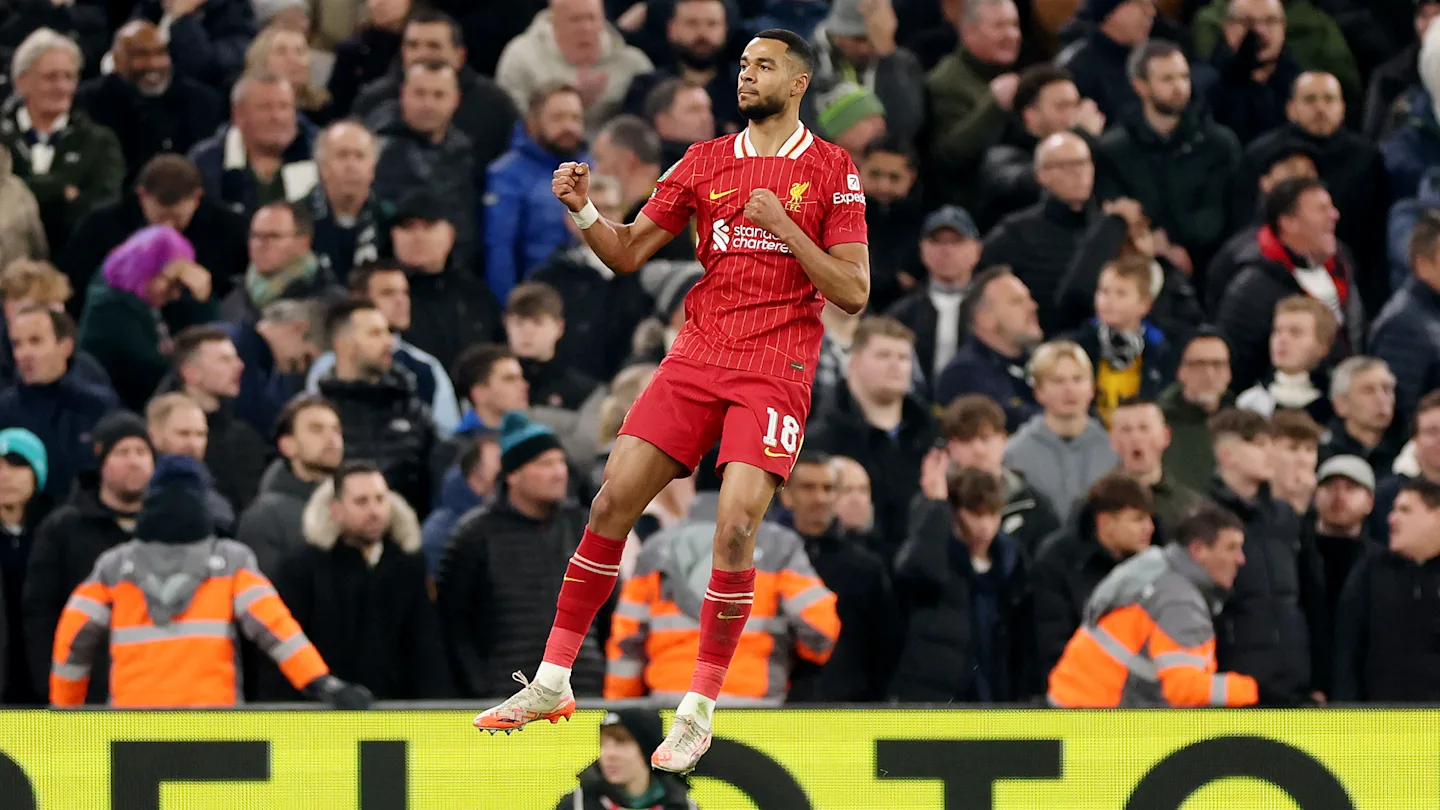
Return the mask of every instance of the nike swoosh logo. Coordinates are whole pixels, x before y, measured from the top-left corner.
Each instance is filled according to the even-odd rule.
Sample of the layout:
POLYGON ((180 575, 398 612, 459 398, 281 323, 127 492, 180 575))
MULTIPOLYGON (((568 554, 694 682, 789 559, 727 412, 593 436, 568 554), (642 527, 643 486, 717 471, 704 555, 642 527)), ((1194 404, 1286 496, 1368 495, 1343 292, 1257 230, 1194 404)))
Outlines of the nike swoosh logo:
POLYGON ((563 581, 567 582, 584 583, 584 580, 570 577, 567 576, 563 578, 563 581))
POLYGON ((727 191, 719 192, 713 190, 709 192, 709 199, 712 201, 719 200, 734 193, 739 189, 732 189, 727 191))
POLYGON ((740 619, 746 617, 735 615, 727 615, 723 612, 717 613, 717 618, 724 620, 731 620, 740 619))
POLYGON ((787 453, 778 453, 774 452, 767 447, 764 450, 765 455, 769 457, 776 458, 787 458, 791 456, 787 453))

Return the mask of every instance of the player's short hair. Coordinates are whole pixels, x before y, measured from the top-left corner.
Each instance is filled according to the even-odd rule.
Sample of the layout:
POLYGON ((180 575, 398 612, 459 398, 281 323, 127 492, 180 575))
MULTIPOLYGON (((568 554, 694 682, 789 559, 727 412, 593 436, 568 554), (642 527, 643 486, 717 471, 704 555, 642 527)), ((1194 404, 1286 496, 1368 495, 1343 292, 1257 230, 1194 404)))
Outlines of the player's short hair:
POLYGON ((784 43, 787 47, 787 54, 801 66, 801 73, 813 75, 816 62, 816 54, 812 45, 802 36, 786 29, 774 28, 758 32, 754 38, 775 40, 784 43))
POLYGON ((1065 68, 1049 63, 1041 63, 1032 66, 1020 73, 1011 108, 1016 111, 1028 109, 1036 104, 1044 90, 1053 84, 1064 82, 1074 83, 1073 74, 1065 68))
POLYGON ((177 391, 158 395, 151 399, 145 408, 145 416, 147 427, 152 430, 161 427, 167 423, 175 411, 184 408, 195 408, 204 411, 197 401, 187 394, 177 391))
POLYGON ((1220 410, 1208 419, 1207 428, 1212 445, 1217 445, 1227 439, 1237 439, 1247 442, 1252 442, 1262 437, 1268 437, 1270 432, 1268 421, 1262 416, 1254 412, 1233 407, 1220 410))
POLYGON ((661 163, 661 139, 652 127, 642 118, 632 115, 620 115, 608 121, 601 129, 599 134, 607 135, 614 145, 630 150, 642 164, 655 165, 661 163))
POLYGON ((329 410, 336 415, 337 420, 341 417, 334 404, 319 394, 313 393, 302 393, 293 397, 285 403, 277 417, 274 430, 274 438, 278 442, 279 438, 294 435, 299 415, 310 408, 321 408, 329 410))
POLYGON ((526 111, 527 118, 534 118, 539 115, 551 98, 561 94, 571 94, 579 98, 583 98, 575 85, 561 81, 557 81, 545 84, 533 91, 528 100, 526 111))
POLYGON ((953 512, 963 510, 974 514, 991 515, 1000 513, 1005 505, 999 479, 987 472, 968 467, 951 471, 947 478, 948 490, 948 502, 953 512))
POLYGON ((351 293, 362 296, 368 296, 370 280, 376 275, 384 273, 407 273, 408 269, 403 263, 393 259, 377 259, 364 262, 350 270, 347 279, 347 287, 351 293))
POLYGON ((1295 294, 1282 299, 1276 305, 1274 313, 1276 317, 1284 313, 1299 313, 1311 315, 1317 341, 1323 352, 1328 352, 1338 334, 1339 322, 1332 310, 1322 302, 1305 294, 1295 294))
POLYGON ((0 298, 11 301, 32 299, 49 304, 63 304, 71 298, 73 291, 68 277, 48 262, 26 258, 17 258, 9 263, 0 274, 0 298))
POLYGON ((163 206, 172 206, 200 192, 203 186, 203 180, 196 165, 183 156, 175 154, 162 154, 152 158, 144 164, 137 177, 137 187, 163 206))
POLYGON ((1120 279, 1134 283, 1141 297, 1148 300, 1153 299, 1152 275, 1151 259, 1143 256, 1126 254, 1119 257, 1105 264, 1102 272, 1110 272, 1120 279))
POLYGON ((915 332, 893 317, 880 315, 871 315, 861 319, 852 340, 851 355, 860 353, 876 338, 890 338, 904 341, 912 345, 915 341, 915 332))
POLYGON ((1087 376, 1093 376, 1094 370, 1091 360, 1080 345, 1070 340, 1057 340, 1044 343, 1035 349, 1029 364, 1028 371, 1033 381, 1033 385, 1038 387, 1060 362, 1068 359, 1079 365, 1087 376))
POLYGON ((1153 495, 1149 487, 1118 471, 1113 471, 1097 479, 1088 489, 1085 501, 1092 515, 1113 514, 1129 509, 1150 513, 1154 504, 1153 495))
POLYGON ((1326 432, 1306 411, 1296 409, 1280 409, 1275 412, 1268 423, 1268 432, 1272 439, 1289 441, 1299 445, 1307 445, 1317 447, 1326 432))
POLYGON ((224 341, 229 343, 230 337, 223 329, 210 325, 196 325, 185 328, 175 336, 171 353, 173 367, 177 369, 185 367, 193 360, 202 346, 208 343, 224 341))
POLYGON ((533 318, 551 317, 557 320, 563 320, 564 314, 563 299, 557 290, 550 285, 542 282, 526 282, 516 286, 508 296, 504 315, 508 317, 533 318))
POLYGON ((453 377, 460 396, 467 399, 475 386, 488 383, 494 367, 501 360, 514 358, 514 354, 504 345, 492 343, 481 343, 469 347, 462 352, 455 362, 453 369, 453 377))
POLYGON ((969 394, 956 397, 940 414, 940 429, 942 437, 948 441, 969 441, 990 434, 1006 435, 1006 419, 1002 407, 991 398, 982 394, 969 394))

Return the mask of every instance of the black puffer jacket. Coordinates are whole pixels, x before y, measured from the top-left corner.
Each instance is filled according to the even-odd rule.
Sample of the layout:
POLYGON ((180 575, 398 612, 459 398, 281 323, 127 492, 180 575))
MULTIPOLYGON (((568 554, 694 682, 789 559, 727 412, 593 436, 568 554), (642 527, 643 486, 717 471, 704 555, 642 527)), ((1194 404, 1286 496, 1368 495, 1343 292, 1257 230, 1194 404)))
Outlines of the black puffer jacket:
POLYGON ((1046 680, 1069 641, 1081 624, 1085 606, 1094 589, 1120 562, 1101 546, 1095 534, 1095 515, 1087 503, 1075 510, 1065 527, 1045 540, 1032 568, 1034 630, 1039 675, 1046 680))
POLYGON ((457 263, 458 257, 452 253, 450 267, 437 274, 418 272, 409 274, 412 313, 411 326, 403 334, 403 338, 415 347, 432 355, 449 371, 462 351, 476 343, 504 340, 499 307, 490 289, 482 279, 483 275, 472 272, 467 265, 457 263))
POLYGON ((1056 294, 1076 252, 1085 239, 1099 212, 1093 204, 1078 212, 1046 193, 1037 204, 1006 217, 986 236, 978 269, 1007 264, 1026 285, 1037 303, 1040 326, 1046 335, 1060 332, 1060 322, 1055 304, 1056 294))
POLYGON ((1244 563, 1216 625, 1219 670, 1250 675, 1273 688, 1301 695, 1324 687, 1329 677, 1320 664, 1329 662, 1329 621, 1325 615, 1323 569, 1317 550, 1302 536, 1300 520, 1288 504, 1272 497, 1267 486, 1262 487, 1255 501, 1245 501, 1217 479, 1208 494, 1219 504, 1235 513, 1245 523, 1244 563))
MULTIPOLYGON (((494 697, 513 692, 512 672, 532 673, 541 661, 569 557, 578 546, 587 518, 585 510, 574 502, 558 505, 546 520, 536 520, 514 509, 502 490, 491 502, 466 514, 455 527, 443 555, 436 580, 442 629, 460 693, 468 698, 494 697)), ((572 671, 572 686, 576 695, 601 695, 606 664, 597 633, 598 621, 583 644, 572 671)))
POLYGON ((374 382, 340 380, 332 374, 319 381, 319 392, 335 406, 340 416, 347 458, 366 459, 379 465, 391 489, 398 493, 421 515, 427 514, 431 503, 430 459, 438 438, 429 408, 415 395, 412 383, 403 369, 393 368, 374 382))
POLYGON ((1353 570, 1337 610, 1335 665, 1332 700, 1341 701, 1367 701, 1393 703, 1433 703, 1440 700, 1440 557, 1421 565, 1376 546, 1353 570))
POLYGON ((425 189, 439 197, 444 203, 456 233, 454 252, 467 262, 478 254, 478 208, 483 180, 483 169, 477 172, 473 141, 455 125, 448 128, 442 141, 437 143, 430 137, 414 130, 401 120, 398 105, 388 104, 378 108, 365 122, 376 134, 381 145, 373 185, 374 193, 382 198, 399 201, 409 191, 425 189))

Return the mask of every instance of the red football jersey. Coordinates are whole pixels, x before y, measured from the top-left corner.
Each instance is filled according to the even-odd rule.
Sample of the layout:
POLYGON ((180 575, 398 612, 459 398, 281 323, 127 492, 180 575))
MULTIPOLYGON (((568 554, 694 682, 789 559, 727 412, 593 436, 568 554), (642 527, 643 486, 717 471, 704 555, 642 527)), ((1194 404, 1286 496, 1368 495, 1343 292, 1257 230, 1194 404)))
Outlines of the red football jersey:
POLYGON ((808 237, 825 250, 842 243, 868 243, 864 194, 857 169, 846 151, 813 135, 803 124, 774 157, 757 156, 747 131, 692 145, 681 160, 663 175, 641 213, 672 234, 681 233, 693 215, 696 219, 697 256, 706 271, 685 299, 687 321, 669 351, 696 361, 737 370, 763 373, 808 383, 813 379, 823 333, 820 315, 824 300, 788 247, 770 232, 747 221, 742 212, 752 190, 769 187, 808 237))

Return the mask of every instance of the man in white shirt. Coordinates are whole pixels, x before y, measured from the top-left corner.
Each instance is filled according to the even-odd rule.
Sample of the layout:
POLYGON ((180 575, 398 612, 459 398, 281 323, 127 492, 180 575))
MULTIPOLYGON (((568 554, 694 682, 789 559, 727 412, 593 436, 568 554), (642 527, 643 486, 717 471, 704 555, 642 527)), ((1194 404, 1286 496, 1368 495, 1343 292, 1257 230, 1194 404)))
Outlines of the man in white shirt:
POLYGON ((973 219, 967 211, 955 206, 944 206, 927 216, 922 229, 919 254, 929 278, 919 289, 898 301, 887 313, 916 332, 916 357, 921 370, 934 380, 954 356, 965 335, 962 319, 962 304, 967 286, 981 255, 980 235, 973 219))

